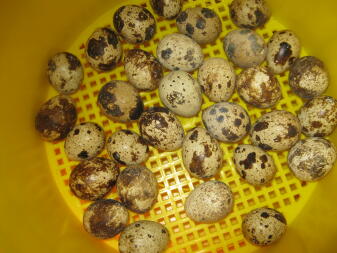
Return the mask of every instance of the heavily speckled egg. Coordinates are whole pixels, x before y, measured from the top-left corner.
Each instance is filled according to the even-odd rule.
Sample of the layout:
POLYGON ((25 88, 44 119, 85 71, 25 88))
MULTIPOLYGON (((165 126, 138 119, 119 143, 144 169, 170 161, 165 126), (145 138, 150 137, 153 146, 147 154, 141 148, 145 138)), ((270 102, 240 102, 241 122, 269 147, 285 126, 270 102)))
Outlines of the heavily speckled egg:
POLYGON ((98 105, 104 114, 104 115, 113 120, 121 122, 126 122, 138 119, 143 111, 143 102, 136 88, 135 88, 128 83, 124 81, 114 80, 116 81, 111 81, 103 86, 99 92, 97 100, 98 105))
POLYGON ((216 222, 224 218, 232 211, 233 207, 234 200, 233 195, 229 186, 224 183, 219 181, 212 180, 201 184, 191 191, 185 202, 185 211, 187 216, 191 219, 197 222, 205 223, 209 223, 216 222))
POLYGON ((234 152, 233 161, 234 161, 236 170, 242 178, 250 184, 258 186, 270 182, 273 178, 276 172, 276 168, 273 161, 272 157, 268 155, 265 151, 258 147, 251 145, 242 144, 237 147, 234 152))
POLYGON ((66 52, 61 52, 53 56, 48 62, 48 74, 49 80, 51 84, 59 93, 64 94, 71 94, 76 92, 79 88, 82 82, 83 78, 83 68, 78 58, 74 55, 70 53, 66 52))
POLYGON ((274 209, 268 208, 259 208, 253 210, 246 215, 243 220, 242 225, 242 231, 245 238, 251 243, 260 246, 264 246, 269 245, 277 241, 282 237, 285 232, 287 228, 287 223, 285 218, 283 214, 274 209))
POLYGON ((120 198, 122 202, 127 208, 135 212, 139 213, 143 213, 148 212, 157 200, 158 192, 158 186, 156 178, 154 174, 150 170, 143 166, 139 165, 134 165, 123 170, 118 178, 117 183, 117 191, 120 198))
POLYGON ((319 180, 326 176, 333 167, 336 159, 336 149, 334 145, 328 140, 322 138, 316 137, 311 137, 306 139, 298 141, 290 150, 288 156, 288 161, 289 167, 294 174, 297 178, 303 181, 314 181, 319 180))
POLYGON ((280 74, 284 72, 289 69, 299 55, 301 48, 300 42, 298 38, 295 33, 289 30, 285 30, 281 31, 277 31, 273 33, 273 35, 269 41, 267 46, 268 50, 266 59, 267 59, 268 68, 275 74, 280 74))
POLYGON ((172 71, 161 80, 159 87, 159 94, 160 98, 164 105, 170 109, 174 113, 181 116, 186 117, 191 117, 197 115, 200 110, 202 102, 202 95, 200 86, 197 80, 194 79, 189 73, 182 71, 172 71))
POLYGON ((65 152, 69 160, 76 160, 80 161, 92 158, 96 156, 103 150, 105 143, 105 134, 102 127, 95 123, 91 122, 86 122, 78 125, 74 127, 67 137, 64 144, 65 152))
POLYGON ((140 132, 143 138, 151 145, 163 151, 173 151, 181 147, 183 142, 184 134, 184 130, 182 126, 180 121, 176 118, 174 114, 167 109, 162 107, 153 107, 150 108, 142 114, 139 120, 139 126, 140 132))
POLYGON ((150 0, 150 3, 152 8, 156 14, 163 17, 167 19, 174 19, 179 13, 182 7, 182 0, 150 0))
POLYGON ((204 125, 211 135, 218 140, 224 142, 236 142, 242 139, 247 134, 250 129, 250 119, 246 111, 239 105, 234 103, 226 102, 221 102, 208 107, 203 111, 202 116, 202 120, 204 125))
POLYGON ((258 119, 254 125, 251 130, 251 137, 253 144, 265 150, 282 151, 287 150, 293 146, 298 140, 300 136, 301 130, 301 125, 299 120, 296 116, 291 113, 287 111, 281 110, 277 110, 266 113, 258 119))
POLYGON ((125 61, 125 72, 128 79, 130 83, 136 88, 140 90, 153 90, 158 87, 159 83, 163 76, 163 70, 162 66, 158 60, 150 53, 140 49, 131 49, 126 53, 124 61, 125 61))
POLYGON ((265 60, 267 51, 266 46, 262 37, 253 31, 248 29, 238 29, 230 32, 226 35, 223 42, 224 50, 227 56, 233 63, 239 67, 243 68, 247 68, 257 66, 261 64, 265 60))
POLYGON ((134 252, 141 253, 163 253, 168 246, 169 240, 169 232, 166 227, 159 223, 152 221, 145 220, 141 220, 133 223, 127 226, 120 236, 119 243, 119 251, 122 253, 130 253, 134 252))
POLYGON ((200 44, 205 44, 214 42, 219 36, 222 31, 222 26, 221 21, 218 15, 211 9, 198 7, 188 8, 180 13, 176 19, 178 31, 190 37, 200 44))
POLYGON ((214 139, 204 128, 198 127, 188 132, 184 139, 182 150, 182 155, 184 166, 191 175, 198 178, 209 178, 215 176, 221 167, 222 167, 223 155, 222 149, 216 139, 214 139))
POLYGON ((114 31, 110 29, 105 27, 105 28, 97 28, 89 38, 86 45, 86 57, 89 63, 92 67, 98 71, 109 71, 113 69, 121 59, 122 55, 122 46, 118 38, 118 37, 114 31))
POLYGON ((210 58, 205 60, 199 69, 198 74, 198 80, 205 94, 211 101, 216 102, 223 102, 228 100, 232 95, 234 91, 236 86, 235 81, 236 83, 236 76, 233 68, 229 62, 224 59, 220 58, 210 58))
POLYGON ((140 6, 134 5, 126 5, 119 8, 114 14, 113 19, 113 23, 116 30, 127 42, 132 43, 142 43, 151 39, 154 35, 156 31, 156 23, 154 18, 152 14, 145 8, 140 6))
POLYGON ((230 16, 234 24, 235 24, 239 27, 243 28, 254 29, 263 26, 269 19, 271 15, 271 12, 268 6, 264 0, 233 0, 229 6, 229 10, 230 16))
POLYGON ((236 84, 237 86, 237 90, 241 98, 247 103, 256 107, 261 108, 266 108, 274 106, 278 101, 282 98, 281 87, 276 77, 265 67, 257 66, 258 67, 249 68, 242 71, 238 76, 236 84))
POLYGON ((306 103, 306 104, 302 106, 298 114, 298 117, 301 123, 302 127, 302 132, 307 136, 323 137, 331 134, 335 129, 337 125, 337 101, 335 98, 328 96, 321 96, 314 98, 306 103))
POLYGON ((120 233, 126 227, 128 222, 129 216, 127 209, 119 202, 115 200, 111 199, 105 199, 103 200, 98 200, 94 202, 84 211, 83 222, 84 227, 86 231, 95 237, 102 239, 106 239, 111 238, 120 233))
POLYGON ((70 175, 69 181, 69 185, 72 191, 78 198, 86 200, 96 200, 102 198, 111 191, 117 180, 119 173, 119 169, 117 165, 112 161, 108 159, 100 157, 98 157, 85 161, 83 161, 75 167, 72 171, 70 175))
POLYGON ((323 62, 317 58, 313 56, 307 56, 300 58, 298 58, 290 68, 289 79, 289 84, 292 88, 296 94, 304 98, 309 99, 321 95, 327 88, 329 84, 329 78, 328 73, 324 66, 323 62))
POLYGON ((170 70, 181 70, 189 72, 199 68, 203 61, 203 55, 201 47, 194 40, 183 34, 174 33, 164 36, 161 40, 157 46, 157 56, 162 65, 166 68, 170 70))
POLYGON ((106 144, 106 148, 111 158, 118 163, 124 165, 134 165, 142 163, 146 161, 149 155, 149 151, 148 147, 143 138, 136 133, 132 131, 128 130, 121 130, 116 132, 109 137, 106 144))
POLYGON ((56 141, 64 139, 74 126, 75 126, 77 118, 77 114, 75 105, 71 98, 63 95, 53 97, 42 104, 35 118, 35 127, 38 132, 43 139, 47 141, 56 141))

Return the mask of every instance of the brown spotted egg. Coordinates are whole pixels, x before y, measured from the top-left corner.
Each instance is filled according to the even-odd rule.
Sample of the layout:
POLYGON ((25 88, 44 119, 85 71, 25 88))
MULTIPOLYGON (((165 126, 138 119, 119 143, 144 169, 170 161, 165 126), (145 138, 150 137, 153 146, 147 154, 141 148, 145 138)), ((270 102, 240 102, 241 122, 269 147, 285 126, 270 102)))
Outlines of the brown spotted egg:
POLYGON ((223 155, 222 149, 216 139, 214 139, 204 128, 198 127, 188 132, 184 139, 182 150, 182 155, 184 166, 191 175, 198 178, 209 178, 215 176, 218 172, 221 167, 222 167, 223 155))
POLYGON ((283 214, 274 209, 268 208, 259 208, 253 210, 246 215, 243 220, 242 225, 242 231, 245 238, 251 243, 255 245, 262 246, 266 246, 274 243, 282 237, 286 231, 287 227, 287 223, 285 218, 283 214))
POLYGON ((306 181, 314 181, 319 180, 326 176, 334 166, 336 159, 336 149, 334 145, 328 140, 321 138, 315 137, 311 137, 306 139, 298 141, 290 150, 288 156, 288 163, 289 167, 294 174, 299 180, 306 181))
POLYGON ((236 170, 242 178, 250 184, 258 186, 270 182, 273 178, 276 172, 276 168, 273 160, 271 156, 267 154, 264 150, 256 146, 243 144, 237 147, 234 152, 233 161, 234 161, 236 170))
POLYGON ((156 23, 154 18, 152 14, 145 8, 140 6, 134 5, 126 5, 119 8, 114 14, 113 19, 113 23, 116 30, 127 42, 135 44, 136 43, 142 43, 151 39, 154 35, 156 31, 156 23))
POLYGON ((106 27, 102 28, 99 28, 95 30, 89 38, 86 45, 86 57, 89 63, 92 67, 98 71, 109 71, 113 69, 121 59, 122 55, 122 46, 118 38, 118 37, 114 31, 106 27))
POLYGON ((293 114, 287 111, 281 110, 277 110, 266 113, 258 119, 254 125, 251 130, 251 137, 253 144, 265 150, 282 151, 290 149, 298 140, 300 136, 301 130, 301 125, 299 119, 293 114))
POLYGON ((78 198, 86 200, 96 200, 102 198, 111 191, 117 180, 119 173, 119 169, 117 165, 112 161, 108 159, 101 157, 97 157, 86 161, 83 161, 75 167, 72 171, 70 175, 69 181, 69 185, 72 191, 78 198))
POLYGON ((163 17, 167 19, 174 19, 179 13, 181 9, 182 5, 182 0, 150 0, 150 3, 152 8, 156 14, 163 17))
POLYGON ((234 103, 226 102, 220 102, 222 103, 217 103, 205 109, 202 114, 202 120, 205 127, 212 136, 216 139, 223 142, 231 142, 231 143, 240 141, 244 137, 246 136, 250 129, 250 119, 246 111, 239 105, 234 103))

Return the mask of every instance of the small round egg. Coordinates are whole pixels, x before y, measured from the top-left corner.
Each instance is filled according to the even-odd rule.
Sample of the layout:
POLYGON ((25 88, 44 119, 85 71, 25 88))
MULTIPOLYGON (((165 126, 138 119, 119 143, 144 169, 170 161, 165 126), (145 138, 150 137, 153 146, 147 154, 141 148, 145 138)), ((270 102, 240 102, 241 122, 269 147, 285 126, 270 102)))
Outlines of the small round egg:
POLYGON ((302 127, 302 131, 306 136, 317 137, 322 137, 330 135, 337 127, 337 101, 335 98, 328 96, 320 96, 310 100, 303 105, 298 113, 298 117, 301 123, 302 127))
POLYGON ((194 79, 189 73, 182 71, 172 71, 161 80, 159 87, 159 94, 160 98, 164 105, 168 108, 174 113, 180 116, 187 117, 191 117, 197 115, 200 110, 202 102, 202 95, 200 86, 197 80, 194 79))
POLYGON ((61 52, 53 56, 48 62, 48 71, 47 71, 50 83, 59 93, 67 95, 68 94, 72 94, 76 92, 79 88, 83 80, 84 74, 82 65, 78 58, 74 55, 70 53, 66 52, 61 52))
POLYGON ((142 163, 146 161, 149 155, 149 149, 144 139, 136 133, 132 131, 128 130, 121 130, 116 132, 109 137, 106 144, 106 148, 111 158, 116 162, 123 165, 134 165, 142 163))
POLYGON ((97 238, 102 239, 106 239, 111 238, 115 236, 121 232, 127 225, 129 219, 129 215, 127 209, 119 202, 115 200, 111 199, 105 199, 101 200, 98 200, 94 202, 84 211, 83 222, 84 227, 87 232, 97 238))
POLYGON ((150 0, 150 3, 152 8, 156 14, 163 17, 167 19, 174 19, 179 13, 182 7, 182 1, 180 0, 150 0))
POLYGON ((212 10, 208 8, 195 7, 193 8, 188 8, 180 13, 176 19, 178 31, 190 37, 200 44, 205 44, 214 42, 219 36, 222 31, 222 26, 221 21, 218 15, 212 10))
POLYGON ((47 141, 56 141, 64 139, 75 125, 77 118, 77 114, 75 105, 73 101, 70 97, 62 95, 57 96, 53 97, 41 105, 39 110, 35 117, 35 128, 43 139, 47 141))
POLYGON ((322 138, 316 137, 310 137, 303 140, 298 141, 290 150, 288 156, 288 163, 289 167, 294 174, 299 180, 306 181, 316 181, 321 179, 327 175, 333 167, 335 163, 336 159, 336 149, 334 145, 328 140, 322 138))
POLYGON ((131 49, 126 53, 124 61, 126 62, 124 66, 126 75, 130 83, 136 88, 140 90, 145 90, 147 91, 156 89, 158 87, 159 83, 163 76, 163 70, 162 66, 158 60, 150 53, 140 49, 131 49))
POLYGON ((138 119, 143 111, 144 106, 141 98, 136 88, 132 87, 128 82, 116 80, 115 81, 111 81, 104 85, 99 92, 97 100, 97 103, 104 115, 110 119, 120 122, 126 122, 138 119))
POLYGON ((266 246, 274 243, 280 239, 286 231, 287 227, 287 223, 285 218, 283 214, 274 209, 268 208, 258 208, 249 212, 244 218, 242 224, 242 231, 245 238, 251 243, 255 245, 262 246, 266 246))
POLYGON ((186 169, 192 176, 203 179, 212 177, 216 175, 221 167, 222 167, 223 155, 222 149, 216 139, 214 139, 204 128, 198 127, 188 132, 184 139, 182 148, 182 152, 183 164, 186 169))
POLYGON ((282 98, 281 87, 277 79, 266 67, 257 66, 255 67, 249 68, 242 71, 238 76, 236 84, 237 86, 237 90, 241 98, 247 103, 256 107, 261 108, 266 108, 274 106, 278 101, 282 98))
POLYGON ((127 208, 135 212, 139 213, 143 213, 148 212, 157 200, 158 192, 158 186, 156 178, 152 172, 147 168, 143 166, 139 165, 134 165, 123 170, 118 178, 117 183, 117 191, 120 198, 122 202, 127 208))
POLYGON ((116 30, 127 42, 135 44, 140 43, 151 40, 154 35, 156 31, 156 23, 154 18, 152 14, 145 8, 140 6, 134 5, 126 5, 119 8, 114 14, 113 19, 113 23, 116 30))
POLYGON ((289 84, 292 88, 296 94, 303 98, 310 99, 317 96, 321 95, 327 88, 329 84, 329 79, 327 70, 326 70, 323 62, 317 58, 313 56, 305 56, 296 60, 290 68, 289 79, 289 84))
POLYGON ((289 69, 299 55, 301 48, 300 42, 298 38, 294 32, 289 30, 278 31, 274 32, 267 45, 268 50, 266 59, 267 61, 268 67, 272 73, 276 74, 280 74, 284 72, 289 69))
POLYGON ((228 142, 232 143, 240 141, 244 137, 246 136, 250 129, 250 119, 246 111, 239 105, 234 103, 226 102, 220 102, 222 103, 217 103, 205 109, 202 114, 202 120, 205 127, 214 138, 220 141, 224 142, 228 142))
POLYGON ((242 178, 250 184, 257 186, 265 184, 271 181, 274 177, 276 173, 276 168, 273 160, 271 156, 267 154, 264 150, 256 146, 243 144, 237 147, 234 152, 233 161, 234 161, 236 170, 242 178))
POLYGON ((198 74, 198 80, 205 94, 211 101, 216 102, 222 102, 227 101, 231 97, 235 90, 236 84, 235 85, 236 79, 236 75, 234 70, 230 63, 226 60, 221 58, 210 58, 205 60, 199 69, 198 74))
POLYGON ((260 35, 249 29, 238 29, 230 32, 226 35, 223 41, 224 50, 229 60, 233 62, 237 66, 241 68, 247 68, 257 66, 261 64, 265 60, 267 52, 265 43, 263 39, 260 35))
POLYGON ((99 154, 103 150, 105 143, 105 134, 101 126, 95 123, 91 122, 84 122, 74 127, 67 137, 64 144, 65 152, 69 160, 75 160, 80 161, 93 158, 99 154))
POLYGON ((229 6, 229 11, 231 19, 236 26, 243 28, 253 29, 257 28, 265 26, 264 25, 269 19, 271 15, 271 12, 268 6, 264 0, 233 0, 229 6))
POLYGON ((151 107, 146 111, 142 114, 139 120, 139 126, 140 132, 142 136, 146 141, 148 143, 158 149, 164 151, 172 151, 176 150, 182 146, 184 135, 184 130, 182 126, 180 121, 175 117, 175 115, 166 108, 160 107, 151 107))
POLYGON ((194 40, 183 34, 175 33, 165 35, 157 45, 157 55, 158 59, 162 65, 166 68, 170 70, 180 70, 190 72, 200 67, 203 61, 203 55, 201 47, 194 40))
POLYGON ((301 125, 299 120, 296 116, 291 113, 287 111, 281 110, 277 110, 266 113, 260 117, 253 126, 251 130, 251 137, 253 144, 265 150, 282 151, 290 149, 298 140, 300 136, 301 130, 301 125))
POLYGON ((98 71, 109 71, 115 68, 117 64, 121 59, 122 55, 122 46, 115 32, 109 28, 105 27, 103 28, 99 28, 95 30, 89 38, 86 45, 86 57, 89 63, 92 67, 98 71))
POLYGON ((133 252, 142 253, 163 253, 168 246, 169 240, 169 232, 166 227, 157 222, 145 220, 141 220, 133 223, 127 226, 121 234, 119 241, 119 251, 122 253, 129 253, 133 252))
POLYGON ((224 183, 219 181, 212 180, 201 184, 196 187, 188 196, 185 203, 185 212, 188 217, 196 222, 207 223, 211 223, 216 222, 224 218, 231 212, 232 212, 234 201, 233 195, 229 186, 224 183))
POLYGON ((81 199, 88 200, 96 200, 102 198, 111 191, 117 180, 119 173, 119 169, 117 165, 112 161, 108 159, 100 157, 98 157, 85 161, 83 161, 74 168, 70 174, 69 183, 70 188, 75 195, 76 196, 81 199))

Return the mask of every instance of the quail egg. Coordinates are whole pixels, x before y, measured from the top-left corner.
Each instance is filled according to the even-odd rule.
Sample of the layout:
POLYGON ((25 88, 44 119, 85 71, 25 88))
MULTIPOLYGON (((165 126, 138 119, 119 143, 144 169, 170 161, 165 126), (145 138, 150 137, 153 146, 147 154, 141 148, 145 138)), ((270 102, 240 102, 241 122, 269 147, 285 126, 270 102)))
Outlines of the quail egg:
POLYGON ((150 3, 152 8, 156 14, 163 17, 167 19, 174 19, 179 13, 181 9, 182 5, 182 0, 150 0, 150 3))

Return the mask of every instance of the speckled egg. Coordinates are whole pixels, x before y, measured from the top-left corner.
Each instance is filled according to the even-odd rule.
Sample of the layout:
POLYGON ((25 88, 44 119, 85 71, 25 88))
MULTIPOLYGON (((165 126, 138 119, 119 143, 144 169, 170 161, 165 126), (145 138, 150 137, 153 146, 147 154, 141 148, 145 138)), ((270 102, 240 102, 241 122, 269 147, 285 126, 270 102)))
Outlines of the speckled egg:
POLYGON ((168 246, 169 240, 169 232, 166 227, 157 222, 145 220, 140 220, 128 225, 125 229, 121 234, 119 241, 119 251, 122 253, 130 253, 134 252, 141 253, 163 253, 168 246))
POLYGON ((109 71, 113 69, 121 59, 122 55, 122 46, 118 38, 118 37, 114 31, 108 28, 104 27, 104 28, 97 28, 89 38, 86 45, 86 57, 89 63, 92 67, 98 71, 109 71))
POLYGON ((220 102, 222 103, 217 103, 205 109, 202 114, 202 120, 204 125, 211 135, 218 140, 224 142, 229 142, 231 143, 240 141, 244 137, 245 137, 250 129, 250 119, 246 111, 239 105, 234 103, 226 102, 220 102))
POLYGON ((321 96, 314 98, 306 103, 306 104, 302 106, 298 114, 298 117, 301 123, 302 127, 302 132, 307 136, 323 137, 331 134, 335 129, 337 125, 337 101, 335 98, 328 96, 321 96))
POLYGON ((233 161, 234 161, 236 170, 242 178, 250 184, 257 186, 265 184, 269 182, 273 179, 276 172, 276 168, 273 161, 272 157, 267 154, 264 150, 256 146, 243 144, 237 147, 234 152, 233 161))
POLYGON ((223 42, 224 50, 229 60, 230 60, 237 66, 243 68, 247 68, 257 66, 261 64, 265 60, 267 52, 265 43, 262 37, 253 31, 248 29, 238 29, 230 32, 226 35, 223 42))
POLYGON ((311 137, 306 139, 298 141, 290 150, 288 156, 288 163, 289 167, 294 174, 299 180, 306 181, 316 181, 321 179, 327 175, 333 167, 335 163, 336 159, 336 149, 334 145, 328 140, 322 138, 316 137, 311 137))
POLYGON ((158 186, 156 178, 154 174, 150 170, 143 166, 138 165, 134 165, 123 170, 118 178, 117 183, 117 191, 120 198, 122 202, 127 208, 135 212, 139 213, 143 213, 148 212, 157 200, 158 192, 158 186))
POLYGON ((289 79, 289 84, 292 88, 296 94, 303 98, 310 99, 317 96, 321 95, 327 88, 329 84, 329 78, 327 70, 326 70, 323 62, 317 58, 313 56, 306 56, 301 58, 298 58, 290 68, 289 79))
POLYGON ((164 67, 170 70, 181 70, 185 71, 190 72, 200 67, 203 61, 203 55, 201 47, 194 40, 183 34, 175 33, 164 36, 160 41, 157 46, 157 55, 158 59, 164 67))
POLYGON ((271 12, 268 6, 264 0, 233 0, 229 6, 229 10, 230 16, 234 24, 242 28, 254 29, 259 27, 263 27, 264 25, 269 19, 271 15, 271 12))
POLYGON ((204 128, 198 127, 188 132, 184 139, 182 150, 182 156, 185 169, 193 176, 201 179, 208 178, 215 176, 218 172, 221 167, 222 167, 223 155, 222 149, 216 139, 214 139, 204 128))
POLYGON ((69 183, 70 188, 75 195, 76 196, 81 199, 88 200, 96 200, 102 198, 111 191, 117 180, 119 173, 119 169, 117 165, 112 161, 108 159, 100 157, 97 157, 90 160, 83 161, 74 168, 70 174, 69 183))
POLYGON ((296 116, 291 113, 287 111, 281 110, 275 110, 265 114, 258 119, 254 125, 251 130, 251 137, 253 144, 265 150, 282 151, 290 149, 298 140, 300 136, 301 130, 301 125, 299 120, 296 116))
POLYGON ((106 144, 106 148, 111 158, 118 163, 124 165, 134 165, 142 163, 146 161, 149 155, 149 151, 148 147, 143 138, 136 133, 132 131, 128 130, 121 130, 116 132, 109 137, 106 144))
POLYGON ((140 49, 131 49, 126 53, 124 61, 125 61, 124 67, 126 75, 130 83, 136 88, 140 90, 153 90, 158 87, 159 83, 163 76, 163 70, 162 66, 158 60, 150 53, 140 49))
POLYGON ((220 58, 210 58, 205 60, 199 69, 198 74, 198 80, 205 94, 211 101, 216 102, 222 102, 226 101, 231 97, 234 92, 236 86, 235 81, 236 83, 236 76, 233 68, 229 62, 224 59, 220 58))
POLYGON ((105 134, 101 126, 95 123, 91 122, 86 122, 78 125, 74 127, 67 137, 64 144, 65 152, 69 160, 76 160, 80 161, 92 158, 96 156, 103 150, 105 143, 105 134))
POLYGON ((119 202, 115 200, 111 199, 105 199, 103 200, 98 200, 94 202, 84 211, 83 222, 84 227, 86 231, 95 237, 102 239, 106 239, 111 238, 120 233, 126 227, 128 222, 129 216, 127 209, 119 202))
POLYGON ((190 37, 200 44, 205 44, 214 42, 219 36, 222 31, 222 26, 221 21, 218 15, 212 10, 208 8, 195 7, 193 8, 188 8, 180 13, 176 19, 178 31, 190 37))
POLYGON ((63 95, 52 97, 52 98, 42 104, 38 112, 35 117, 35 128, 43 139, 47 141, 56 141, 64 139, 75 125, 77 118, 77 114, 75 105, 71 98, 63 95))
POLYGON ((76 92, 79 88, 82 82, 84 74, 83 73, 83 68, 78 58, 74 55, 70 53, 66 52, 61 52, 53 56, 48 62, 48 69, 47 73, 51 84, 59 93, 64 94, 71 94, 76 92))
POLYGON ((151 39, 154 35, 156 31, 156 23, 154 18, 152 14, 145 8, 140 6, 134 5, 126 5, 119 8, 114 14, 113 19, 113 23, 116 30, 127 42, 135 44, 136 43, 142 43, 151 39))
POLYGON ((184 130, 182 126, 180 121, 176 118, 174 114, 167 109, 162 107, 153 107, 150 108, 142 114, 139 120, 139 126, 140 132, 142 136, 146 141, 148 143, 158 149, 164 151, 173 151, 181 147, 183 142, 184 134, 184 130))
POLYGON ((202 102, 202 95, 200 86, 197 80, 194 79, 189 73, 182 71, 172 71, 161 80, 159 87, 159 94, 160 98, 164 105, 174 113, 181 116, 186 117, 191 117, 197 115, 200 110, 202 102))
POLYGON ((232 212, 234 200, 230 187, 224 183, 219 181, 212 180, 201 184, 191 191, 186 200, 185 205, 185 211, 187 216, 196 222, 207 223, 211 223, 216 222, 224 218, 231 212, 232 212))
POLYGON ((256 107, 261 108, 266 108, 274 106, 282 97, 281 88, 279 83, 276 77, 265 67, 257 66, 258 67, 249 68, 242 71, 238 76, 236 84, 237 86, 237 90, 241 98, 247 103, 256 107))
POLYGON ((268 68, 275 74, 280 74, 284 72, 289 69, 299 55, 301 48, 300 42, 298 38, 295 33, 289 30, 284 30, 280 31, 273 32, 273 35, 269 41, 267 46, 268 50, 266 59, 267 59, 268 68))
POLYGON ((174 19, 179 13, 182 7, 182 1, 180 0, 150 0, 150 3, 152 8, 156 14, 163 17, 167 19, 174 19))
POLYGON ((245 238, 251 243, 255 245, 262 246, 266 246, 276 242, 281 238, 286 231, 287 227, 287 223, 285 218, 283 214, 274 209, 268 208, 259 208, 253 210, 246 215, 243 220, 242 225, 242 231, 245 238))
POLYGON ((99 92, 97 100, 97 103, 104 115, 110 119, 121 122, 126 122, 138 119, 143 111, 143 102, 136 88, 132 86, 127 82, 117 80, 111 81, 103 86, 99 92))

